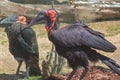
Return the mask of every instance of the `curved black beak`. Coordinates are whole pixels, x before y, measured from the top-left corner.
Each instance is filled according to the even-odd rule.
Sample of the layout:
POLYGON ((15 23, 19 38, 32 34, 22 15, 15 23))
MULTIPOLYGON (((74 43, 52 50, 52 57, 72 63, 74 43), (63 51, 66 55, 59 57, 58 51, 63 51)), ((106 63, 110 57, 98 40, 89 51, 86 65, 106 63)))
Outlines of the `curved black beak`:
POLYGON ((18 17, 18 15, 11 15, 13 16, 9 16, 1 20, 0 24, 6 25, 10 25, 17 21, 18 17))
POLYGON ((28 26, 30 27, 34 25, 44 23, 42 22, 46 20, 46 10, 45 10, 43 11, 42 11, 32 20, 28 26))

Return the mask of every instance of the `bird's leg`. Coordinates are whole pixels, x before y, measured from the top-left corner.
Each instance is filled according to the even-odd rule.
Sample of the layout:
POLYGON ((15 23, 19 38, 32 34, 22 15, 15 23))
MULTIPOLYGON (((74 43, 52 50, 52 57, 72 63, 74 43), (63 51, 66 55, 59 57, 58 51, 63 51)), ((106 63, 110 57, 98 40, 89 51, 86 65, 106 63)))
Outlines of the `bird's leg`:
POLYGON ((89 67, 85 67, 85 71, 84 69, 81 75, 79 80, 82 80, 85 76, 87 73, 89 69, 89 67))
POLYGON ((70 74, 66 80, 71 80, 71 79, 76 72, 77 70, 77 68, 73 69, 73 70, 70 74))
POLYGON ((19 76, 19 73, 21 65, 23 61, 24 60, 22 60, 18 61, 19 64, 18 65, 16 73, 16 77, 18 80, 19 76))
POLYGON ((28 63, 26 66, 26 75, 24 79, 25 79, 29 80, 29 76, 30 66, 28 63))
POLYGON ((29 79, 29 74, 30 66, 28 66, 27 69, 26 74, 26 78, 29 79))

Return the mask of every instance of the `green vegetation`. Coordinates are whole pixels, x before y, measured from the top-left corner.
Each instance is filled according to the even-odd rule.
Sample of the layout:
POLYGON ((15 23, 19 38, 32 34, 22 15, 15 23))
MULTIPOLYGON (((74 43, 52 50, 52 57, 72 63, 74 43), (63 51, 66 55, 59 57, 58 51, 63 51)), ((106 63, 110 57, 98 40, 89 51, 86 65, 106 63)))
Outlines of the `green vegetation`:
MULTIPOLYGON (((33 76, 29 78, 29 80, 42 80, 42 77, 40 76, 33 76)), ((17 80, 28 80, 26 79, 21 79, 23 78, 19 79, 17 80)))
POLYGON ((29 78, 31 79, 29 80, 42 80, 42 77, 40 76, 33 76, 29 78))
POLYGON ((63 65, 64 67, 65 62, 63 57, 58 56, 57 51, 56 53, 55 48, 53 44, 51 50, 48 54, 47 53, 46 59, 43 60, 42 63, 43 79, 45 79, 51 75, 52 74, 60 74, 62 71, 63 65))

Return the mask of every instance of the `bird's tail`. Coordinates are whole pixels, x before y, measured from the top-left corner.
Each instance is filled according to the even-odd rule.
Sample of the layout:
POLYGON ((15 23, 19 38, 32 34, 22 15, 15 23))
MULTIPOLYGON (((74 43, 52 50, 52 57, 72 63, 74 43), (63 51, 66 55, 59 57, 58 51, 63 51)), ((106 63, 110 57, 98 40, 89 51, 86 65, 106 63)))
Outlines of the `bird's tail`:
POLYGON ((112 70, 118 74, 120 75, 120 65, 117 64, 116 61, 115 61, 112 59, 99 53, 96 51, 89 48, 86 50, 89 50, 85 53, 87 53, 88 57, 91 62, 98 62, 96 61, 100 60, 105 64, 112 70))
POLYGON ((40 76, 41 75, 41 71, 39 65, 39 59, 38 55, 32 55, 30 58, 30 63, 29 61, 30 66, 30 70, 29 74, 33 76, 38 76, 39 75, 40 76))
POLYGON ((105 64, 112 70, 118 74, 119 76, 120 74, 120 65, 117 64, 116 61, 110 58, 100 54, 100 58, 101 56, 100 60, 105 64))

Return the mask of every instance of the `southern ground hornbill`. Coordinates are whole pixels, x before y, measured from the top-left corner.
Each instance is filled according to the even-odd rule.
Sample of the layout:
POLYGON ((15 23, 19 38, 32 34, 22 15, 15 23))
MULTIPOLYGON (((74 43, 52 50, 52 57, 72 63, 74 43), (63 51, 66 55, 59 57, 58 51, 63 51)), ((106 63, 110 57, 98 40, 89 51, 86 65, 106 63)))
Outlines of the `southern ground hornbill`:
POLYGON ((39 66, 39 53, 38 46, 36 38, 36 35, 32 28, 25 28, 27 27, 26 18, 25 16, 21 16, 13 15, 14 16, 10 16, 6 18, 1 21, 1 24, 8 24, 11 26, 7 26, 5 29, 5 31, 7 35, 9 43, 9 50, 10 52, 18 62, 19 63, 16 73, 18 79, 18 77, 20 68, 23 61, 25 61, 26 67, 26 77, 24 78, 29 78, 29 74, 32 75, 41 75, 41 72, 39 66))
POLYGON ((88 60, 90 60, 92 62, 98 62, 96 61, 100 60, 108 66, 113 70, 119 74, 120 74, 119 65, 116 64, 115 61, 103 55, 102 55, 95 50, 96 49, 101 50, 107 52, 114 52, 116 49, 116 47, 111 43, 107 40, 105 38, 103 34, 99 32, 95 31, 94 30, 90 28, 82 22, 77 22, 77 23, 66 26, 60 29, 58 29, 58 19, 59 15, 55 10, 51 9, 47 10, 43 10, 33 19, 29 25, 29 26, 41 23, 44 19, 47 22, 45 27, 48 33, 48 37, 51 42, 55 45, 56 50, 60 56, 62 56, 68 60, 69 65, 73 70, 67 79, 67 80, 71 80, 72 77, 77 70, 78 67, 81 66, 85 68, 83 71, 82 76, 81 74, 80 80, 82 80, 86 74, 89 69, 89 64, 88 60))

